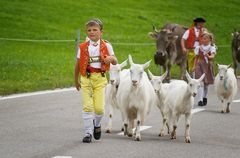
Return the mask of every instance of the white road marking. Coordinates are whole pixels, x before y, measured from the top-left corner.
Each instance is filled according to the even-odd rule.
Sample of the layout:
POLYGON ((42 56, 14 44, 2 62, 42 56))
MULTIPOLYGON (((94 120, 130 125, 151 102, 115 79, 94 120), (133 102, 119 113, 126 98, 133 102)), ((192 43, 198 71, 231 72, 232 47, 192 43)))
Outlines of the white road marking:
POLYGON ((67 88, 52 90, 41 91, 29 93, 15 94, 4 97, 1 97, 0 95, 0 100, 13 99, 23 97, 25 97, 39 95, 45 94, 56 93, 70 91, 72 91, 76 89, 73 87, 70 88, 67 88))
MULTIPOLYGON (((151 128, 153 126, 140 126, 140 131, 141 131, 151 128)), ((122 132, 118 133, 118 135, 123 135, 124 133, 125 132, 122 132)), ((135 130, 135 129, 136 128, 132 129, 135 130)))
POLYGON ((240 102, 240 99, 236 100, 233 100, 234 103, 240 102))
POLYGON ((193 114, 206 110, 206 109, 199 108, 195 108, 191 110, 192 115, 193 114))
MULTIPOLYGON (((207 109, 198 108, 194 108, 196 109, 192 109, 191 113, 194 114, 205 110, 207 109)), ((151 126, 140 126, 140 131, 141 131, 148 129, 153 127, 151 126)), ((124 133, 125 132, 122 132, 118 133, 118 135, 123 135, 124 133)), ((135 130, 135 129, 136 128, 132 129, 135 130)))
POLYGON ((54 158, 72 158, 72 156, 54 156, 56 157, 51 157, 54 158))

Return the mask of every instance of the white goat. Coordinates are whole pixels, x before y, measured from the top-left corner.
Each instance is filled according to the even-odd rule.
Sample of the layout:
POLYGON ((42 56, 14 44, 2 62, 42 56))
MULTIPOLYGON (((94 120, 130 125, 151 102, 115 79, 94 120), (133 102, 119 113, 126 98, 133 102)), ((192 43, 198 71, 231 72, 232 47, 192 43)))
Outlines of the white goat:
POLYGON ((231 68, 231 65, 222 65, 218 64, 218 71, 219 71, 215 78, 214 84, 215 90, 219 99, 222 103, 222 108, 221 112, 224 113, 224 112, 229 113, 230 111, 230 105, 232 102, 234 98, 237 93, 237 80, 234 74, 234 70, 231 68))
POLYGON ((170 126, 170 127, 174 128, 169 130, 171 130, 171 139, 176 139, 176 134, 177 124, 180 117, 183 113, 185 116, 185 140, 186 144, 191 142, 190 136, 190 132, 191 112, 192 107, 193 109, 194 101, 194 97, 196 96, 198 88, 200 87, 201 82, 205 76, 205 74, 204 74, 198 79, 192 79, 188 73, 187 71, 186 73, 186 77, 188 81, 188 83, 182 80, 178 80, 170 82, 169 89, 164 102, 165 106, 167 107, 163 113, 169 116, 170 126))
POLYGON ((160 110, 161 114, 162 114, 163 124, 162 128, 161 128, 159 136, 164 136, 164 134, 165 124, 166 124, 168 131, 168 133, 170 133, 169 128, 169 123, 166 123, 166 122, 168 115, 166 117, 163 112, 166 107, 165 106, 164 101, 166 97, 169 87, 169 83, 162 83, 162 82, 167 75, 167 72, 166 72, 161 76, 154 76, 148 69, 148 76, 151 82, 156 94, 158 98, 158 102, 157 105, 160 110))
MULTIPOLYGON (((113 114, 115 109, 119 109, 117 105, 116 96, 119 84, 120 84, 121 77, 119 76, 124 76, 125 73, 126 75, 126 70, 120 71, 124 68, 123 67, 127 66, 127 60, 126 60, 120 64, 118 64, 114 65, 110 64, 109 78, 109 82, 106 87, 105 90, 105 105, 109 107, 109 111, 108 118, 109 116, 108 125, 106 131, 106 133, 111 133, 112 127, 112 120, 113 114)), ((123 128, 122 129, 123 131, 123 128)))
POLYGON ((125 79, 121 80, 118 91, 117 96, 117 101, 120 109, 121 109, 124 119, 124 135, 127 135, 131 137, 133 134, 134 121, 136 120, 136 128, 134 132, 134 140, 140 141, 141 139, 140 130, 140 126, 144 121, 147 114, 149 113, 150 107, 153 103, 154 105, 156 101, 154 90, 147 76, 146 72, 144 72, 144 68, 145 69, 149 66, 151 61, 149 61, 144 64, 135 64, 133 63, 131 55, 129 55, 129 62, 131 66, 127 76, 125 79))

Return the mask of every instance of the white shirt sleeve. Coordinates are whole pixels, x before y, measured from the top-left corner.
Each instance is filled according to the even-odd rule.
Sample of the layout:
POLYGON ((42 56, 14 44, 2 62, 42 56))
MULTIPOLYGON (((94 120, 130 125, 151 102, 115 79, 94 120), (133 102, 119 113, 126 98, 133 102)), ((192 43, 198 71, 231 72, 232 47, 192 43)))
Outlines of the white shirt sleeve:
POLYGON ((183 35, 182 37, 185 41, 189 36, 189 30, 186 30, 183 35))
POLYGON ((215 46, 211 46, 210 52, 212 53, 210 54, 216 54, 216 47, 215 46))
POLYGON ((109 53, 109 55, 114 55, 114 52, 111 44, 110 43, 106 43, 107 48, 109 53))
POLYGON ((200 46, 196 46, 194 50, 195 55, 199 55, 199 50, 200 46))

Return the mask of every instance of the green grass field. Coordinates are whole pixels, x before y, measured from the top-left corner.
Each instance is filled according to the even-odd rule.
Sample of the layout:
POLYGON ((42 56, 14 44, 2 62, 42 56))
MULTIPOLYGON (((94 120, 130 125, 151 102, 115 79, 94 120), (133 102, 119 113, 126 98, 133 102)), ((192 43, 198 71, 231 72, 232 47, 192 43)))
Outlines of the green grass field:
MULTIPOLYGON (((26 0, 0 0, 0 64, 0 95, 7 95, 15 93, 27 92, 40 90, 60 88, 73 86, 73 75, 75 60, 75 46, 76 30, 80 29, 82 42, 85 38, 85 22, 91 18, 98 17, 103 21, 104 27, 103 38, 109 40, 113 45, 114 51, 120 63, 127 58, 130 53, 136 63, 144 63, 152 58, 156 48, 153 40, 148 37, 148 32, 152 31, 152 24, 159 28, 164 24, 168 22, 178 23, 186 26, 190 26, 193 18, 201 16, 205 17, 207 21, 206 26, 210 31, 214 33, 216 40, 216 44, 219 48, 215 62, 226 64, 231 64, 231 51, 230 47, 232 30, 240 28, 239 17, 240 17, 239 0, 204 0, 194 1, 190 0, 180 1, 171 0, 165 1, 147 0, 130 1, 124 0, 120 1, 108 0, 102 1, 90 0, 86 1, 78 0, 40 0, 36 1, 26 0), (1 38, 20 39, 47 40, 73 40, 65 42, 46 42, 14 41, 1 38), (152 43, 152 45, 130 45, 133 43, 152 43)), ((150 69, 155 75, 159 74, 159 68, 152 62, 150 69)), ((175 65, 172 75, 174 77, 178 76, 178 69, 175 65)))

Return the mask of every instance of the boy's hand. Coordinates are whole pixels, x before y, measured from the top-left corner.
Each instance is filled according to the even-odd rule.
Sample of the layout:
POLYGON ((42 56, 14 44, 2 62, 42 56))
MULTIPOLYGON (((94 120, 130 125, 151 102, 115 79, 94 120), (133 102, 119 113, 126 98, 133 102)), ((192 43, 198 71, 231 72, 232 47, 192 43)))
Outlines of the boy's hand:
POLYGON ((108 56, 104 59, 104 63, 107 64, 113 63, 111 62, 114 60, 112 56, 108 56))
POLYGON ((75 82, 75 86, 78 91, 80 90, 81 86, 79 82, 75 82))

